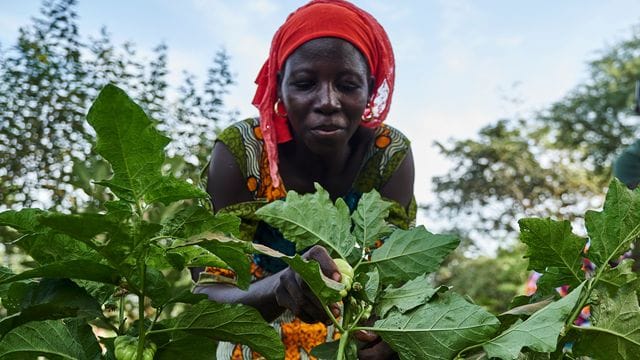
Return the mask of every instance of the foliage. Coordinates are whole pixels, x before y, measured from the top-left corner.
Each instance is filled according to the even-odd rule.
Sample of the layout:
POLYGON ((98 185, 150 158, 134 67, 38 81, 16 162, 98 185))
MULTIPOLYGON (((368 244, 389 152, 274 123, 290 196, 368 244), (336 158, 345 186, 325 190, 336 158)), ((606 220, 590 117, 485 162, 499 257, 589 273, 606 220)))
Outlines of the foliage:
POLYGON ((105 28, 97 37, 83 37, 78 26, 77 0, 52 0, 44 2, 39 16, 33 19, 33 23, 21 28, 15 46, 0 48, 0 135, 0 195, 0 207, 17 209, 33 206, 69 211, 73 209, 96 207, 90 198, 93 194, 75 188, 87 169, 95 169, 100 159, 89 156, 94 132, 83 120, 91 101, 106 84, 113 83, 130 90, 133 97, 174 141, 168 148, 172 161, 167 163, 178 176, 197 180, 199 167, 205 164, 218 126, 234 117, 236 113, 224 111, 223 98, 234 81, 228 65, 229 59, 223 49, 216 54, 202 87, 196 86, 194 75, 187 75, 176 99, 169 99, 171 90, 167 81, 168 72, 167 45, 161 44, 154 48, 151 59, 141 58, 131 42, 116 47, 105 28))
POLYGON ((436 200, 427 208, 439 217, 447 217, 461 231, 475 240, 504 242, 517 227, 517 219, 526 216, 557 216, 571 221, 579 219, 586 209, 599 205, 611 174, 610 164, 622 149, 636 140, 638 135, 637 124, 631 119, 635 81, 640 78, 640 26, 634 29, 629 37, 600 52, 596 58, 588 63, 588 78, 559 100, 527 117, 500 120, 482 129, 475 138, 455 140, 447 144, 437 143, 438 150, 456 165, 449 173, 432 179, 436 200))
POLYGON ((242 242, 225 237, 239 232, 239 219, 228 215, 213 215, 208 207, 186 200, 199 198, 203 204, 209 204, 206 193, 185 181, 162 173, 164 150, 170 140, 159 133, 141 108, 116 86, 108 85, 101 92, 86 117, 98 136, 94 150, 112 167, 112 177, 95 182, 109 188, 117 199, 102 203, 101 212, 68 214, 35 209, 11 210, 0 213, 0 225, 9 226, 22 234, 15 243, 35 260, 33 269, 15 273, 4 267, 0 268, 0 298, 9 315, 0 320, 0 358, 4 359, 40 356, 85 359, 103 358, 100 344, 106 348, 106 358, 114 358, 114 343, 118 343, 121 356, 123 343, 136 344, 135 359, 149 358, 150 349, 157 349, 156 358, 169 358, 186 348, 183 357, 200 358, 205 354, 196 351, 213 351, 215 339, 246 343, 269 360, 282 358, 284 350, 277 334, 253 308, 240 305, 217 304, 170 281, 165 274, 170 270, 185 272, 186 267, 213 265, 230 268, 244 276, 237 281, 240 287, 248 286, 249 249, 242 242), (126 319, 125 314, 125 297, 137 299, 137 319, 126 319), (165 206, 176 205, 161 221, 153 221, 153 212, 159 202, 165 206), (174 318, 162 314, 175 303, 192 304, 174 318), (90 325, 108 330, 106 335, 97 339, 90 325))
POLYGON ((186 357, 199 359, 214 350, 213 339, 247 344, 268 359, 281 359, 285 352, 276 331, 252 307, 216 303, 168 281, 165 272, 171 268, 181 271, 190 266, 215 265, 235 270, 237 286, 246 290, 250 282, 248 254, 260 253, 280 258, 301 275, 327 311, 341 335, 339 340, 321 345, 311 352, 322 358, 355 359, 359 345, 352 335, 359 330, 374 331, 398 353, 401 359, 488 358, 510 359, 534 357, 583 356, 629 359, 637 354, 640 330, 637 277, 631 270, 633 260, 614 263, 640 235, 640 190, 632 192, 615 179, 611 182, 603 211, 587 211, 585 220, 588 238, 573 234, 570 222, 536 218, 520 219, 521 241, 527 245, 528 269, 542 273, 537 293, 529 298, 516 298, 517 306, 497 317, 445 286, 432 286, 428 277, 458 245, 456 236, 431 234, 423 226, 405 230, 390 227, 385 221, 390 205, 375 191, 363 195, 352 215, 340 198, 334 204, 326 191, 316 184, 316 193, 301 195, 289 191, 286 200, 273 202, 259 209, 255 214, 294 241, 299 249, 318 244, 325 246, 334 257, 352 264, 353 282, 350 288, 323 275, 317 262, 304 260, 300 255, 288 256, 264 246, 234 239, 239 232, 239 219, 227 214, 214 215, 196 201, 208 201, 203 190, 163 172, 164 150, 170 140, 159 133, 144 112, 121 89, 108 84, 96 99, 87 117, 97 136, 95 151, 111 165, 113 175, 96 183, 108 187, 117 199, 103 203, 101 212, 69 214, 32 209, 0 212, 0 225, 8 226, 23 234, 15 243, 36 261, 32 269, 17 273, 0 266, 0 299, 9 316, 0 319, 0 359, 42 356, 82 359, 113 358, 116 341, 127 355, 139 359, 147 358, 157 348, 156 358, 186 357), (137 318, 134 322, 124 317, 124 296, 137 298, 137 318), (579 270, 587 240, 591 245, 586 257, 597 266, 587 277, 579 270), (177 206, 160 221, 149 220, 158 203, 177 206), (586 305, 593 313, 589 327, 573 323, 586 305), (173 317, 162 314, 173 303, 189 305, 186 310, 173 317), (342 316, 334 318, 328 305, 342 300, 342 316), (571 293, 559 300, 554 288, 570 285, 571 293), (110 330, 107 335, 96 338, 91 326, 110 330), (385 241, 378 249, 373 246, 380 237, 385 241), (372 309, 374 317, 365 323, 372 309), (117 316, 106 315, 117 310, 117 316))
MULTIPOLYGON (((358 344, 352 337, 353 332, 360 330, 374 331, 398 353, 401 359, 484 358, 516 359, 520 357, 547 356, 567 348, 571 356, 588 356, 625 359, 633 358, 637 345, 636 335, 640 329, 636 275, 631 272, 631 260, 626 260, 617 266, 612 265, 640 235, 640 190, 632 192, 615 178, 611 183, 603 211, 587 211, 585 219, 589 239, 574 234, 568 221, 534 218, 520 219, 521 239, 527 246, 528 269, 542 272, 538 292, 530 297, 517 297, 512 304, 518 306, 496 317, 444 286, 436 287, 430 286, 427 275, 435 271, 446 256, 457 244, 455 237, 430 234, 422 227, 405 230, 384 228, 387 205, 375 191, 363 195, 353 216, 343 212, 343 203, 338 199, 334 206, 326 192, 317 185, 315 194, 299 195, 290 191, 286 200, 271 203, 255 213, 302 247, 320 244, 331 250, 332 256, 349 261, 353 268, 354 282, 343 301, 343 317, 332 320, 342 334, 339 341, 322 345, 312 352, 322 358, 354 359, 358 344), (586 255, 597 267, 595 273, 586 275, 580 270, 587 240, 592 245, 586 255), (588 304, 592 310, 591 326, 586 327, 573 324, 582 309, 588 304), (370 248, 366 241, 390 232, 381 248, 370 248), (376 316, 374 324, 365 325, 360 322, 370 304, 376 316), (559 299, 555 288, 568 284, 571 290, 567 296, 559 299), (342 242, 356 245, 349 248, 341 246, 342 242), (331 215, 334 222, 321 221, 331 215), (373 208, 380 210, 367 212, 361 210, 373 208)), ((337 300, 337 283, 324 277, 309 277, 305 271, 299 271, 329 313, 328 305, 337 300)), ((310 265, 289 263, 295 269, 310 265)))

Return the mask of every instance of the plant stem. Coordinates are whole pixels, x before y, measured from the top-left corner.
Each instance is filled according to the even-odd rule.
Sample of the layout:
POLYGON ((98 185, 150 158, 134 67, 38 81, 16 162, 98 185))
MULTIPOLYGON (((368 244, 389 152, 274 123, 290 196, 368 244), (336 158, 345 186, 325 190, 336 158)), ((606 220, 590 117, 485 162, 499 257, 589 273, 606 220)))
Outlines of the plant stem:
POLYGON ((472 345, 465 348, 457 353, 456 357, 453 359, 463 359, 465 358, 461 356, 465 353, 476 348, 481 348, 484 343, 476 344, 472 345))
POLYGON ((141 292, 138 298, 139 300, 138 308, 139 318, 139 325, 138 323, 139 330, 138 343, 137 354, 136 358, 139 360, 143 359, 142 358, 144 347, 146 330, 144 325, 145 315, 145 307, 144 303, 145 299, 145 279, 146 265, 143 261, 143 265, 141 267, 141 292))
MULTIPOLYGON (((138 330, 139 328, 138 343, 136 357, 137 360, 142 360, 145 342, 146 329, 144 325, 145 315, 145 291, 146 269, 146 264, 147 248, 144 248, 138 261, 140 268, 140 292, 138 296, 138 330)), ((143 208, 139 200, 137 203, 138 217, 136 221, 134 229, 135 233, 134 236, 136 245, 143 240, 140 237, 140 230, 143 219, 143 208)))
POLYGON ((344 360, 345 358, 345 348, 348 341, 349 333, 348 329, 347 331, 341 332, 339 343, 337 358, 337 360, 344 360))
POLYGON ((577 305, 573 310, 565 325, 565 331, 572 326, 574 322, 578 317, 582 310, 586 305, 590 297, 594 282, 598 280, 595 277, 589 280, 588 280, 586 284, 585 289, 578 300, 577 305))
POLYGON ((156 309, 156 313, 154 318, 148 329, 148 332, 152 330, 164 308, 162 305, 161 307, 160 307, 156 309))
POLYGON ((640 235, 640 224, 633 229, 628 234, 623 241, 621 241, 608 258, 604 261, 602 265, 598 267, 594 276, 587 281, 586 288, 578 302, 578 306, 575 307, 565 326, 565 330, 570 329, 584 307, 585 307, 591 296, 591 293, 594 287, 594 284, 598 282, 603 274, 607 269, 615 254, 618 253, 623 246, 627 246, 640 235))
POLYGON ((124 300, 125 296, 124 294, 120 296, 119 311, 119 321, 118 334, 124 334, 124 327, 126 320, 124 316, 124 308, 125 302, 124 300))
POLYGON ((327 314, 334 324, 337 329, 342 333, 344 330, 339 321, 336 319, 327 305, 323 305, 323 308, 327 314))
POLYGON ((159 240, 168 239, 172 239, 176 238, 174 236, 166 235, 162 235, 160 236, 156 236, 150 239, 149 242, 152 243, 153 243, 159 240))

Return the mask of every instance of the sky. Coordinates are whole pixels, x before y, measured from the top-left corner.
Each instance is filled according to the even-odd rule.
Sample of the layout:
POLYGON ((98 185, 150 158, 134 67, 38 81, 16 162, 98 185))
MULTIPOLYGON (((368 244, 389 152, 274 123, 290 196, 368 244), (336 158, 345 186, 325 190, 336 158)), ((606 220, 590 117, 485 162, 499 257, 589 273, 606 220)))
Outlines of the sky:
MULTIPOLYGON (((411 139, 416 166, 415 194, 419 204, 432 200, 431 177, 444 174, 455 165, 440 155, 432 143, 473 137, 480 128, 500 118, 539 110, 558 100, 587 76, 587 63, 609 46, 628 36, 633 26, 640 23, 640 0, 539 0, 535 1, 491 0, 394 0, 362 0, 355 3, 375 16, 388 32, 395 51, 397 74, 393 103, 387 123, 401 130, 411 139)), ((175 86, 181 81, 183 69, 203 78, 216 51, 224 47, 231 57, 230 64, 237 81, 226 101, 229 107, 237 109, 242 117, 256 116, 257 112, 250 103, 255 89, 254 78, 267 55, 272 35, 290 12, 307 2, 288 0, 120 0, 100 1, 78 0, 80 34, 97 36, 101 27, 106 26, 114 43, 134 42, 139 53, 150 56, 152 48, 162 42, 168 44, 169 80, 175 86)), ((28 24, 41 5, 40 0, 0 0, 0 43, 4 49, 14 44, 20 26, 28 24)), ((419 223, 430 221, 421 217, 419 223)))

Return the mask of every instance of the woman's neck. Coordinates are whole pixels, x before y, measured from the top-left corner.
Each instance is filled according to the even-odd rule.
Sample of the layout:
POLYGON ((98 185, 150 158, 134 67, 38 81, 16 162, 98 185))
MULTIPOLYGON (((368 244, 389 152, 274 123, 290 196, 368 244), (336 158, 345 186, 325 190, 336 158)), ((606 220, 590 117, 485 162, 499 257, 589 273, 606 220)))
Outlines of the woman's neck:
POLYGON ((349 143, 341 148, 337 148, 329 153, 319 154, 312 153, 305 145, 294 140, 281 146, 279 150, 281 175, 287 189, 302 192, 313 192, 313 183, 318 182, 333 195, 342 195, 350 189, 364 160, 366 150, 373 138, 373 132, 369 129, 362 128, 362 131, 358 130, 349 143))

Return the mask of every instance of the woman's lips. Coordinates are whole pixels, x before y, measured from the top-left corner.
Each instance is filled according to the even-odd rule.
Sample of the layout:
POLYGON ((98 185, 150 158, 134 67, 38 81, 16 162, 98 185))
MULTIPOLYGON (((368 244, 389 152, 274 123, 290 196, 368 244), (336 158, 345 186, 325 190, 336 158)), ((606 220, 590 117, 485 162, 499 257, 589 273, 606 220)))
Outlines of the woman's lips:
POLYGON ((316 135, 325 137, 326 136, 331 136, 336 135, 344 131, 344 129, 340 127, 331 125, 321 125, 323 126, 318 126, 311 129, 311 132, 316 135))

